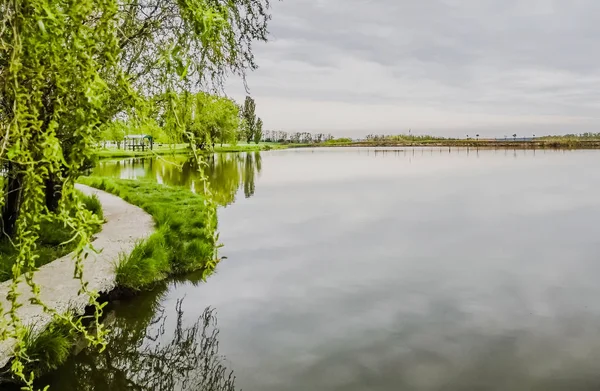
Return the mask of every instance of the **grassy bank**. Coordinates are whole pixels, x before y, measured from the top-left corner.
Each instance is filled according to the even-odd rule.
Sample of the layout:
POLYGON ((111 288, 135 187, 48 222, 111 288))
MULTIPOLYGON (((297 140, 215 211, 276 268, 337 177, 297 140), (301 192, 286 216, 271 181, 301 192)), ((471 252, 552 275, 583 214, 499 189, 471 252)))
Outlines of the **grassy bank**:
MULTIPOLYGON (((154 150, 139 151, 135 151, 113 148, 107 148, 96 150, 96 156, 101 159, 133 157, 146 157, 185 154, 191 154, 191 149, 185 144, 175 144, 171 145, 155 146, 154 150)), ((214 149, 210 150, 202 150, 201 153, 242 152, 266 151, 274 149, 283 149, 297 146, 293 144, 267 143, 252 144, 241 143, 233 145, 234 144, 215 145, 214 149)))
MULTIPOLYGON (((39 267, 46 264, 67 254, 74 250, 77 242, 68 242, 73 236, 73 232, 71 228, 65 226, 50 213, 41 223, 37 248, 35 253, 38 257, 36 260, 36 266, 39 267)), ((8 280, 12 278, 12 267, 19 251, 13 243, 6 239, 0 240, 0 282, 8 280)), ((101 221, 103 217, 101 205, 96 196, 88 196, 78 192, 78 196, 86 208, 97 216, 101 221)), ((91 226, 92 232, 97 232, 101 229, 101 225, 91 226)))
POLYGON ((248 144, 226 145, 221 146, 217 144, 214 149, 214 152, 220 153, 221 152, 247 152, 266 151, 276 149, 285 149, 290 147, 290 145, 277 143, 261 143, 257 144, 248 144))
POLYGON ((149 181, 137 181, 97 177, 83 177, 80 182, 116 195, 128 202, 142 208, 154 218, 158 230, 149 238, 137 246, 132 253, 120 259, 117 265, 117 283, 119 287, 131 290, 141 290, 147 288, 171 275, 176 275, 201 270, 210 273, 216 265, 215 256, 216 244, 214 235, 216 231, 216 217, 210 217, 215 211, 204 205, 204 198, 184 188, 166 186, 149 181))
MULTIPOLYGON (((103 299, 109 300, 153 287, 170 276, 180 275, 195 271, 203 278, 213 271, 217 263, 215 259, 216 242, 215 237, 217 222, 211 206, 206 206, 203 197, 183 188, 160 185, 154 182, 136 181, 97 177, 82 177, 80 182, 116 195, 128 202, 142 208, 154 218, 158 230, 146 240, 138 244, 131 253, 116 261, 116 273, 117 288, 103 299)), ((73 351, 73 347, 80 338, 68 325, 56 320, 45 329, 40 331, 30 327, 24 338, 28 359, 26 363, 26 372, 32 371, 38 376, 54 369, 63 364, 73 351)), ((0 369, 0 388, 4 387, 2 382, 17 383, 19 381, 10 375, 9 366, 0 369)), ((70 250, 65 247, 59 252, 49 252, 43 258, 50 261, 70 250)), ((48 226, 43 231, 45 235, 59 235, 61 231, 54 226, 48 226)), ((97 210, 98 200, 94 197, 85 203, 93 210, 97 210)))
POLYGON ((150 157, 160 155, 160 156, 167 155, 186 154, 190 153, 189 147, 185 144, 176 144, 174 145, 157 146, 152 150, 140 151, 136 151, 113 148, 106 148, 100 149, 95 152, 96 156, 101 159, 112 158, 137 157, 150 157))

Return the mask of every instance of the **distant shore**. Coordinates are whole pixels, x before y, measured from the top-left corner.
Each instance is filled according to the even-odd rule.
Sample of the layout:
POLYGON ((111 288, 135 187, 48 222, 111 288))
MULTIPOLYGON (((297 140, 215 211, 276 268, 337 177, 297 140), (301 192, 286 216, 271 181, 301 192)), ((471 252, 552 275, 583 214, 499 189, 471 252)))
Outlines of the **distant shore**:
MULTIPOLYGON (((99 159, 109 159, 133 157, 147 157, 171 155, 192 154, 191 149, 185 144, 157 146, 152 150, 136 151, 114 148, 104 148, 97 150, 96 155, 99 159)), ((266 143, 252 144, 222 145, 215 145, 214 150, 199 150, 200 153, 250 152, 263 151, 275 149, 283 149, 297 147, 296 144, 273 143, 267 142, 266 143)))
POLYGON ((462 140, 438 140, 416 141, 405 141, 399 142, 383 141, 379 142, 375 141, 365 141, 346 143, 340 143, 320 144, 314 146, 335 147, 459 147, 511 149, 600 149, 600 140, 550 140, 538 139, 530 141, 496 140, 462 140))
MULTIPOLYGON (((215 146, 214 150, 201 150, 201 153, 253 152, 294 148, 345 147, 453 147, 499 149, 600 149, 600 140, 562 139, 536 139, 527 141, 513 140, 504 140, 448 139, 446 140, 387 141, 363 141, 341 142, 309 143, 302 144, 269 142, 256 144, 247 144, 215 146)), ((159 155, 167 155, 190 154, 191 150, 186 146, 178 145, 174 147, 160 147, 153 150, 139 151, 134 151, 114 148, 98 150, 96 156, 101 159, 135 157, 151 157, 159 155)))

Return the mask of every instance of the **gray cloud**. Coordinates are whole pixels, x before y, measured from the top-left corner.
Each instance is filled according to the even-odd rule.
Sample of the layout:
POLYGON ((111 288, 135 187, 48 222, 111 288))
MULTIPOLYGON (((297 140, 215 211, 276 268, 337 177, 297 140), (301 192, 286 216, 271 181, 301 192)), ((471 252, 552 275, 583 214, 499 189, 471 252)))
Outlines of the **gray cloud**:
MULTIPOLYGON (((261 68, 248 77, 249 84, 267 127, 289 130, 327 130, 339 134, 368 131, 401 131, 409 128, 440 134, 451 134, 465 128, 477 128, 489 134, 515 129, 555 132, 599 131, 600 82, 599 55, 596 48, 600 38, 600 2, 589 0, 286 0, 273 4, 272 42, 257 46, 255 52, 261 68)), ((232 81, 230 91, 233 96, 243 96, 237 81, 232 81)))

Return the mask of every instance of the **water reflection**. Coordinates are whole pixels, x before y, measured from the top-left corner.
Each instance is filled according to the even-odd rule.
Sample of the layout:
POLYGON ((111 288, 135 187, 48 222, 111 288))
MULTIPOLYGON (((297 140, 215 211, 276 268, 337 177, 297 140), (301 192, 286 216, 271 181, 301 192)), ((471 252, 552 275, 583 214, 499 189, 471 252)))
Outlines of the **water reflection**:
MULTIPOLYGON (((203 191, 199 177, 198 166, 194 159, 186 157, 160 157, 158 158, 131 158, 119 160, 100 161, 91 174, 95 175, 113 177, 125 179, 148 179, 174 186, 181 186, 189 188, 193 191, 201 193, 203 191)), ((206 166, 205 172, 209 180, 214 197, 219 205, 225 206, 234 202, 238 190, 243 187, 245 198, 253 197, 255 190, 255 182, 261 171, 262 163, 260 152, 238 153, 216 154, 205 158, 206 166)))
MULTIPOLYGON (((596 390, 600 385, 596 361, 600 360, 600 301, 597 222, 600 218, 600 170, 589 170, 600 162, 600 151, 511 150, 424 148, 385 150, 321 149, 272 151, 258 156, 236 155, 237 169, 214 161, 212 187, 222 186, 220 193, 244 192, 233 207, 219 209, 221 239, 226 245, 222 252, 227 258, 206 285, 175 284, 162 301, 172 307, 177 298, 186 297, 185 312, 193 320, 209 305, 218 308, 222 351, 231 361, 239 386, 248 391, 479 390, 596 390), (240 175, 222 173, 228 167, 240 175)), ((56 376, 74 376, 67 368, 56 376)), ((136 314, 128 320, 136 328, 136 314)))
POLYGON ((84 348, 51 376, 40 379, 40 386, 50 385, 51 390, 89 390, 100 391, 161 390, 194 391, 198 390, 213 391, 235 391, 235 378, 232 371, 224 365, 224 358, 219 355, 219 345, 217 323, 214 309, 208 307, 195 322, 185 321, 181 300, 177 300, 174 311, 169 316, 165 308, 158 304, 167 288, 166 284, 151 293, 136 299, 135 305, 117 303, 104 320, 111 330, 106 350, 100 354, 93 348, 84 348))

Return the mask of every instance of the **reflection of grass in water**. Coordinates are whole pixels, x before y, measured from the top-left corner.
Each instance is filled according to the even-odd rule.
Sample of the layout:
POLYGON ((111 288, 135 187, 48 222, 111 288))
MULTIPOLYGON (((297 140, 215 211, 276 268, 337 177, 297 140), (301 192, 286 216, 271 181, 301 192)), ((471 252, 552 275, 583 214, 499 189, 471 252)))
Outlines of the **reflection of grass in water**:
MULTIPOLYGON (((198 167, 195 159, 179 156, 180 157, 130 159, 107 161, 101 161, 91 173, 92 176, 152 181, 158 181, 170 186, 179 186, 192 189, 197 193, 201 194, 203 190, 201 184, 198 167)), ((254 181, 260 172, 262 162, 260 152, 252 152, 248 153, 217 153, 202 157, 206 163, 204 171, 208 178, 214 199, 220 206, 225 206, 234 202, 238 190, 243 186, 245 195, 252 192, 247 190, 254 188, 254 181)))
POLYGON ((100 353, 91 348, 86 348, 78 355, 69 359, 59 371, 40 381, 44 385, 50 383, 51 389, 62 390, 106 390, 117 391, 134 390, 231 391, 235 390, 235 378, 232 371, 226 368, 223 357, 219 355, 219 347, 217 322, 214 310, 208 307, 195 322, 188 326, 184 325, 181 301, 176 302, 176 320, 173 332, 167 332, 171 327, 163 308, 155 308, 155 316, 147 317, 161 295, 153 294, 149 300, 142 299, 137 308, 128 304, 127 308, 119 309, 107 316, 106 322, 112 330, 106 350, 100 353), (135 312, 135 320, 123 313, 118 313, 122 310, 135 312))

